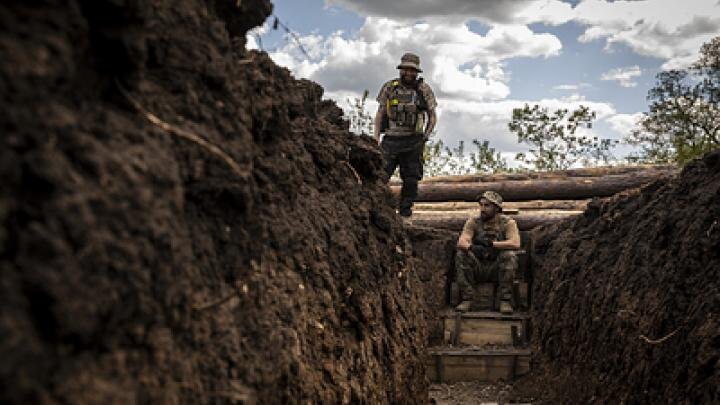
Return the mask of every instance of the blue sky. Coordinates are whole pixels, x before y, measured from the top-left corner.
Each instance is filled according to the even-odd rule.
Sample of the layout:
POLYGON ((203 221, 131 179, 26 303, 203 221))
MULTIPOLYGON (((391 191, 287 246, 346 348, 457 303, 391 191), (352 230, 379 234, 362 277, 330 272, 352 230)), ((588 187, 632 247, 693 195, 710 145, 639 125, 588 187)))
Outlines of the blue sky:
MULTIPOLYGON (((627 1, 585 0, 569 2, 558 0, 446 0, 440 3, 417 0, 276 0, 274 13, 298 35, 310 58, 299 52, 296 41, 266 26, 249 36, 249 47, 259 47, 256 37, 261 39, 263 47, 277 63, 290 69, 295 75, 319 82, 326 90, 326 97, 335 99, 341 107, 347 107, 347 101, 368 89, 373 97, 382 83, 396 75, 395 65, 404 51, 414 51, 421 56, 426 81, 434 88, 439 101, 438 137, 450 145, 476 138, 485 139, 509 157, 525 149, 506 128, 512 108, 527 103, 537 103, 552 108, 588 105, 599 114, 591 133, 603 137, 620 139, 628 133, 641 113, 647 110, 646 94, 659 70, 686 66, 696 58, 699 46, 720 32, 720 3, 716 0, 639 0, 627 1)), ((376 104, 370 103, 369 108, 375 110, 376 104)))

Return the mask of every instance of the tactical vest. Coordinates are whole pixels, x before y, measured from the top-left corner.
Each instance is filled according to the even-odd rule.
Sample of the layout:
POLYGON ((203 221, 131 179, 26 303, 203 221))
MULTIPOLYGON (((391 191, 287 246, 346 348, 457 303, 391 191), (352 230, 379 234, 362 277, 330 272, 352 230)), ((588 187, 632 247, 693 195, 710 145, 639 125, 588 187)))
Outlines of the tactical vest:
POLYGON ((489 221, 481 221, 479 217, 475 219, 476 223, 479 225, 473 237, 473 243, 481 238, 486 237, 494 241, 501 241, 507 239, 506 230, 509 222, 509 218, 502 214, 498 214, 496 219, 489 221))
POLYGON ((406 136, 424 133, 424 113, 427 109, 427 104, 420 90, 422 79, 418 79, 414 88, 403 86, 398 78, 391 82, 391 88, 386 102, 387 114, 387 126, 385 131, 386 135, 395 136, 406 136))

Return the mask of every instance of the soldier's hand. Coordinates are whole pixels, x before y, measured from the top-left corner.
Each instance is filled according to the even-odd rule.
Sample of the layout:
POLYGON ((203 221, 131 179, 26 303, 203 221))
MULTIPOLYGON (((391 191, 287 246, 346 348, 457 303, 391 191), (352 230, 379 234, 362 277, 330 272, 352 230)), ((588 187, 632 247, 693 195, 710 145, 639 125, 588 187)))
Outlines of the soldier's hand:
POLYGON ((470 241, 465 238, 462 237, 458 239, 457 247, 460 249, 465 250, 466 250, 470 249, 471 245, 470 241))

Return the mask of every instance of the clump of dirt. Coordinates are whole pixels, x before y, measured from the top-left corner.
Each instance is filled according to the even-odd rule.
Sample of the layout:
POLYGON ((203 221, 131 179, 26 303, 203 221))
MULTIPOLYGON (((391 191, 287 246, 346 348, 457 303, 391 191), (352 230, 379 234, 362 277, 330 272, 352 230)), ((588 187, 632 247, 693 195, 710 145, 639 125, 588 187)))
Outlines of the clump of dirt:
POLYGON ((421 358, 427 339, 422 282, 413 270, 410 245, 390 205, 391 196, 381 178, 382 158, 371 138, 350 135, 339 107, 322 99, 323 89, 312 82, 295 80, 263 54, 244 50, 244 31, 263 22, 272 7, 266 0, 156 0, 81 0, 63 1, 7 1, 0 5, 0 94, 2 98, 0 162, 0 402, 41 403, 290 403, 419 403, 427 400, 427 383, 421 358))
POLYGON ((534 344, 540 355, 541 371, 552 403, 717 403, 720 398, 720 263, 720 150, 690 164, 675 178, 657 181, 635 191, 627 192, 607 200, 594 200, 582 217, 536 230, 533 235, 534 249, 534 344))

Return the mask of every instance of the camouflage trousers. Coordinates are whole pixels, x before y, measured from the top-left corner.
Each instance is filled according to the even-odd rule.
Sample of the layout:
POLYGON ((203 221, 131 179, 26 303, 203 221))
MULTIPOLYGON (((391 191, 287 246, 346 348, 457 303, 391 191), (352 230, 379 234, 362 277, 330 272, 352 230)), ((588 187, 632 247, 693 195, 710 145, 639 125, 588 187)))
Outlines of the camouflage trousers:
POLYGON ((409 216, 415 199, 418 193, 418 182, 423 178, 423 154, 425 142, 423 136, 385 136, 381 144, 385 165, 386 181, 388 181, 398 166, 402 183, 400 194, 400 199, 399 208, 401 215, 409 216))
POLYGON ((472 300, 474 296, 474 291, 473 287, 481 283, 494 283, 498 285, 498 291, 500 299, 504 301, 510 301, 512 298, 512 286, 518 266, 518 259, 515 252, 505 250, 500 252, 494 260, 480 260, 470 251, 458 250, 455 257, 455 261, 456 281, 458 285, 462 300, 472 300))

